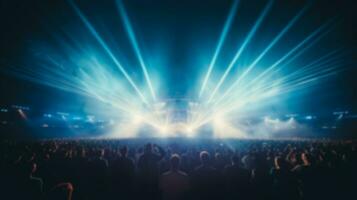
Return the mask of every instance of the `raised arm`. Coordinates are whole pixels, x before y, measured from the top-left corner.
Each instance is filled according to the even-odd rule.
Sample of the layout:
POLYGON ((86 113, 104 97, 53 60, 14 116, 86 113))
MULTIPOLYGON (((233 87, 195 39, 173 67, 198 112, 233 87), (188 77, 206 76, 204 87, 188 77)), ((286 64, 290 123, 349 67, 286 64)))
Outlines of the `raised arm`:
POLYGON ((163 157, 167 154, 166 153, 163 148, 155 144, 154 146, 157 147, 158 151, 159 151, 158 160, 161 160, 163 158, 165 158, 163 157))

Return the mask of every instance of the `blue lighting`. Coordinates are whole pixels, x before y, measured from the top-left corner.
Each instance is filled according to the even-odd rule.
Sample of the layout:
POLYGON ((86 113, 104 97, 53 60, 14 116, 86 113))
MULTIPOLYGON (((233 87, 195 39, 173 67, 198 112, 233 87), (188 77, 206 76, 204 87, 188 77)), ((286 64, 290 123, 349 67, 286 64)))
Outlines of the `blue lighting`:
POLYGON ((309 115, 305 117, 306 120, 310 120, 314 119, 314 117, 310 115, 309 115))
POLYGON ((48 118, 52 118, 52 114, 44 114, 43 116, 48 118))
MULTIPOLYGON (((43 35, 49 35, 38 40, 32 39, 19 63, 12 65, 7 72, 16 77, 44 86, 43 110, 60 102, 58 108, 49 109, 42 116, 41 126, 48 129, 52 124, 47 122, 56 120, 75 129, 80 129, 85 124, 92 124, 102 123, 111 125, 113 134, 125 132, 125 137, 137 137, 143 127, 152 131, 155 137, 166 137, 180 135, 193 137, 208 126, 213 128, 216 137, 244 137, 254 130, 244 122, 257 120, 261 129, 267 128, 273 131, 299 127, 299 122, 318 121, 313 108, 305 107, 306 101, 319 101, 314 89, 325 90, 333 86, 326 84, 346 68, 346 63, 350 62, 347 51, 338 44, 330 46, 321 44, 325 40, 334 41, 333 32, 341 21, 338 17, 321 18, 310 20, 310 15, 314 15, 312 3, 300 4, 293 9, 282 6, 273 0, 265 1, 247 11, 246 3, 237 0, 217 11, 218 19, 213 12, 202 14, 205 7, 192 13, 158 13, 154 5, 142 3, 153 9, 137 9, 135 2, 118 0, 104 3, 106 13, 93 12, 87 1, 79 2, 69 0, 63 8, 71 16, 62 20, 58 15, 45 20, 50 30, 43 35), (55 88, 62 91, 56 94, 48 88, 55 88), (196 19, 196 15, 206 17, 196 19), (56 24, 57 18, 62 24, 56 24)), ((333 117, 341 120, 348 116, 348 111, 333 112, 333 117)), ((27 106, 13 105, 14 110, 30 110, 27 106)), ((4 107, 0 112, 9 112, 4 107)), ((319 124, 317 128, 321 129, 324 125, 319 124)), ((15 101, 16 105, 23 101, 15 101)), ((32 112, 24 112, 30 116, 32 112)), ((327 129, 334 126, 326 125, 327 129)))

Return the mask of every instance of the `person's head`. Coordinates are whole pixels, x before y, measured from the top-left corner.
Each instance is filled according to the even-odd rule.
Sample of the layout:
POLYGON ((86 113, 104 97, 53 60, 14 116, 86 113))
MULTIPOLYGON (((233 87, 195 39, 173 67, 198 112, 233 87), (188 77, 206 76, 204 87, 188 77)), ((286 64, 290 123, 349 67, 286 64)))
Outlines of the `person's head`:
POLYGON ((86 151, 83 147, 81 150, 80 156, 84 158, 86 157, 86 151))
POLYGON ((210 160, 210 156, 208 152, 206 151, 202 151, 200 154, 200 159, 202 164, 204 165, 208 165, 210 160))
POLYGON ((180 156, 177 154, 173 154, 170 159, 170 163, 171 167, 172 170, 177 171, 179 169, 180 161, 180 156))
POLYGON ((128 148, 129 147, 125 146, 121 148, 120 149, 120 153, 122 157, 127 157, 128 152, 128 148))
POLYGON ((279 169, 284 170, 288 169, 288 162, 286 160, 279 156, 276 156, 274 160, 274 164, 276 169, 279 169))
POLYGON ((239 165, 240 164, 240 160, 238 156, 236 155, 235 155, 231 157, 231 161, 233 165, 239 165))
POLYGON ((309 158, 311 157, 307 152, 306 154, 305 152, 301 154, 301 159, 304 165, 310 165, 311 160, 310 162, 311 159, 309 158))
POLYGON ((101 149, 97 150, 97 156, 100 157, 104 157, 105 155, 105 150, 104 149, 101 149))
POLYGON ((144 152, 145 154, 149 153, 152 153, 153 149, 153 145, 150 143, 149 143, 145 145, 144 152))
POLYGON ((217 152, 216 154, 215 152, 215 160, 217 161, 221 161, 222 159, 222 155, 221 154, 217 152))

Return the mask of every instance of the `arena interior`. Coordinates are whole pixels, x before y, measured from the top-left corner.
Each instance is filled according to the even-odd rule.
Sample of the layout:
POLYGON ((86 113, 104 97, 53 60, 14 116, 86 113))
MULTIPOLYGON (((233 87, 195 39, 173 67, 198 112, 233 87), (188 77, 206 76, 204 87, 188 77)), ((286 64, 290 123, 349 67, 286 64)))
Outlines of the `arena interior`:
POLYGON ((221 199, 236 200, 280 200, 355 199, 357 172, 357 4, 352 0, 290 0, 286 1, 278 0, 112 0, 108 1, 60 0, 5 0, 0 2, 0 20, 2 27, 0 34, 0 200, 112 200, 117 199, 152 200, 217 200, 221 199))

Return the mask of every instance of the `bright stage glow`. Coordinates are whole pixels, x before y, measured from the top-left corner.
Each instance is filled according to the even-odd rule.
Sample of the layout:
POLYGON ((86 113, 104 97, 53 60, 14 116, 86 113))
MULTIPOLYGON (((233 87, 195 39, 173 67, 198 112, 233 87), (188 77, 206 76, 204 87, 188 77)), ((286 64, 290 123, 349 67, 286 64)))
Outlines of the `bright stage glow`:
POLYGON ((158 126, 158 130, 159 132, 161 137, 166 137, 170 135, 170 131, 169 133, 170 130, 167 125, 163 125, 159 127, 158 126))
POLYGON ((187 136, 192 136, 194 132, 194 130, 189 124, 188 126, 187 124, 186 129, 187 136))
MULTIPOLYGON (((108 137, 125 138, 139 137, 146 135, 157 137, 195 137, 208 130, 217 138, 247 138, 254 131, 259 137, 264 130, 268 132, 292 129, 300 126, 292 117, 288 120, 274 119, 267 117, 252 132, 250 123, 241 119, 247 114, 262 115, 261 110, 270 106, 273 101, 281 102, 281 98, 296 91, 306 91, 340 71, 344 61, 342 49, 319 53, 313 58, 305 58, 306 53, 333 29, 337 21, 334 17, 306 34, 305 32, 298 41, 291 39, 291 46, 285 46, 282 42, 299 22, 309 8, 309 5, 304 6, 286 20, 288 24, 283 24, 270 40, 264 37, 264 45, 255 45, 255 38, 261 36, 259 32, 264 26, 274 7, 273 1, 269 1, 254 18, 256 21, 248 25, 248 32, 243 34, 244 38, 234 38, 240 41, 238 46, 233 45, 232 54, 224 54, 224 45, 228 43, 228 35, 233 26, 238 10, 239 1, 234 1, 227 16, 219 37, 207 59, 208 68, 198 77, 191 76, 190 71, 180 72, 180 75, 189 77, 188 91, 182 99, 186 99, 183 105, 170 105, 170 102, 177 102, 179 97, 167 95, 164 90, 171 91, 173 86, 164 81, 167 75, 163 72, 157 76, 152 76, 153 69, 162 67, 153 65, 153 55, 145 55, 145 45, 141 44, 132 24, 122 1, 116 0, 117 21, 121 22, 130 47, 134 50, 132 55, 127 55, 126 47, 117 46, 113 44, 116 38, 102 34, 90 20, 90 14, 85 14, 74 1, 69 1, 73 12, 78 18, 84 30, 78 32, 93 39, 91 43, 67 30, 62 34, 54 34, 60 47, 46 48, 44 52, 31 55, 31 60, 20 67, 13 67, 11 73, 17 77, 76 94, 93 103, 91 111, 104 113, 110 119, 110 125, 114 127, 108 137), (244 54, 252 46, 259 55, 253 56, 244 54), (219 59, 228 60, 220 71, 218 65, 219 59), (132 56, 139 62, 135 67, 129 60, 132 56), (274 56, 269 57, 272 52, 274 56)), ((186 85, 180 80, 173 84, 186 85)), ((21 117, 26 116, 19 110, 21 117)), ((196 56, 191 54, 192 61, 196 56)), ((88 118, 89 123, 94 119, 88 118)), ((165 57, 160 54, 159 58, 165 57)))
POLYGON ((143 122, 143 118, 141 116, 137 115, 136 115, 134 116, 133 117, 133 121, 132 119, 133 123, 134 124, 141 124, 143 122))

